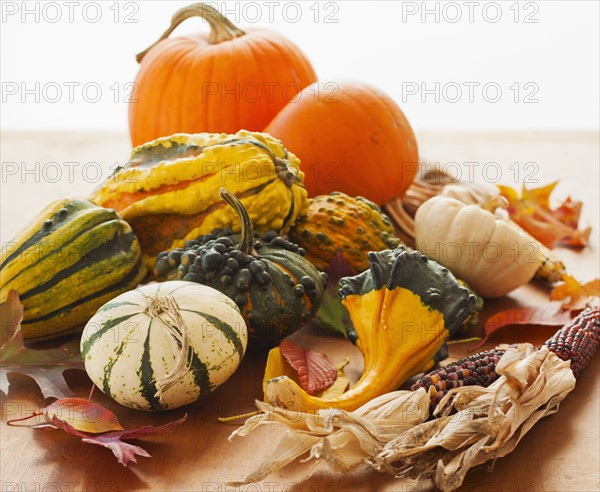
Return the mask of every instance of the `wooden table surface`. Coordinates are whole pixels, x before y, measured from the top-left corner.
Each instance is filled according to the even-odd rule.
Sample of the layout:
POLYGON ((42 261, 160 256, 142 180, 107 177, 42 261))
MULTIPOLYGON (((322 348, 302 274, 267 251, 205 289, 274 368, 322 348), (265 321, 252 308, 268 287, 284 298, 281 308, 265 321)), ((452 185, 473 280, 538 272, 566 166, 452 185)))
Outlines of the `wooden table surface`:
MULTIPOLYGON (((6 426, 5 420, 24 416, 37 408, 38 403, 28 399, 28 387, 16 387, 2 403, 0 474, 2 491, 121 491, 125 490, 280 491, 314 491, 377 490, 420 491, 435 490, 432 483, 401 480, 363 468, 346 475, 334 474, 325 463, 313 468, 304 464, 293 463, 260 483, 234 489, 225 485, 229 481, 242 479, 276 445, 281 429, 268 425, 250 436, 230 442, 226 439, 235 426, 217 423, 217 417, 253 411, 253 399, 261 397, 261 383, 266 353, 249 353, 234 376, 214 393, 198 403, 163 414, 146 414, 118 407, 96 391, 97 400, 115 410, 125 427, 163 423, 189 413, 188 421, 171 433, 147 438, 142 445, 153 455, 125 468, 119 465, 108 450, 82 443, 61 431, 24 429, 6 426)), ((555 250, 575 276, 586 281, 599 276, 598 235, 599 142, 597 133, 540 133, 484 134, 428 133, 418 135, 422 156, 456 170, 456 162, 464 173, 473 168, 475 180, 495 179, 497 169, 501 170, 500 183, 515 185, 515 178, 533 177, 543 184, 560 178, 557 199, 570 194, 584 201, 583 221, 595 226, 588 249, 579 252, 563 249, 555 250)), ((492 472, 482 469, 469 473, 461 491, 599 491, 600 441, 600 360, 598 353, 571 393, 561 405, 558 413, 539 422, 510 455, 497 461, 492 472)), ((128 140, 125 134, 2 133, 1 240, 4 244, 51 200, 72 195, 87 195, 115 163, 128 161, 128 140)), ((351 371, 357 377, 361 369, 360 353, 351 344, 307 327, 296 338, 302 344, 320 348, 336 361, 347 355, 352 358, 351 371)), ((512 306, 541 304, 547 300, 548 290, 540 285, 528 285, 513 292, 509 297, 487 302, 481 321, 494 312, 512 306)), ((546 329, 528 330, 507 330, 501 340, 540 343, 554 331, 546 329)), ((470 344, 452 345, 451 359, 463 356, 470 344)), ((84 381, 73 378, 70 385, 83 395, 87 389, 84 381)))

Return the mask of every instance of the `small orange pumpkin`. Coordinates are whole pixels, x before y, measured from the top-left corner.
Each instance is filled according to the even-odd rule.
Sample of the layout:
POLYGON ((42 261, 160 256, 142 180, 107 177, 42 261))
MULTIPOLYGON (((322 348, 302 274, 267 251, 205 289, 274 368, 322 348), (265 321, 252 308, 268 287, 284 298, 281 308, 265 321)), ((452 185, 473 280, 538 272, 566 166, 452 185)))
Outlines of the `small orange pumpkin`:
POLYGON ((157 138, 178 133, 235 133, 239 130, 262 131, 276 114, 305 87, 316 81, 316 75, 308 59, 294 44, 276 32, 262 29, 240 30, 209 4, 196 3, 180 10, 174 15, 170 26, 156 43, 136 57, 141 66, 135 82, 137 102, 130 104, 129 115, 130 133, 133 147, 157 138), (180 23, 191 17, 201 17, 210 24, 210 34, 202 33, 167 39, 180 23))
POLYGON ((264 131, 285 142, 287 148, 294 152, 301 160, 301 166, 306 175, 304 184, 310 196, 325 195, 335 191, 341 191, 351 196, 362 196, 381 206, 396 196, 402 196, 413 180, 418 168, 418 154, 417 143, 412 128, 402 111, 394 101, 382 91, 364 84, 354 83, 320 82, 307 87, 274 118, 264 131))

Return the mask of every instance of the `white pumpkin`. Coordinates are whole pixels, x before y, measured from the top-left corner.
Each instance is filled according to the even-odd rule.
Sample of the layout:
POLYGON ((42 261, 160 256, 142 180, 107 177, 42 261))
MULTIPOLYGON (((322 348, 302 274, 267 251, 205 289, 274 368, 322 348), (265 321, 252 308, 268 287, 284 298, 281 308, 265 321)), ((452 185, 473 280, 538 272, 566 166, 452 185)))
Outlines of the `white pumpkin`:
POLYGON ((229 297, 210 287, 186 281, 171 281, 147 285, 120 295, 101 307, 85 327, 81 341, 81 351, 89 377, 97 387, 120 404, 137 409, 155 411, 175 408, 192 402, 212 391, 227 380, 238 367, 247 347, 247 329, 238 307, 229 297))
POLYGON ((415 243, 418 250, 446 267, 457 277, 465 281, 480 295, 486 297, 499 297, 530 281, 534 275, 539 265, 539 246, 529 236, 506 220, 495 216, 493 212, 476 205, 468 205, 456 199, 440 196, 436 196, 426 201, 418 208, 415 218, 415 243))

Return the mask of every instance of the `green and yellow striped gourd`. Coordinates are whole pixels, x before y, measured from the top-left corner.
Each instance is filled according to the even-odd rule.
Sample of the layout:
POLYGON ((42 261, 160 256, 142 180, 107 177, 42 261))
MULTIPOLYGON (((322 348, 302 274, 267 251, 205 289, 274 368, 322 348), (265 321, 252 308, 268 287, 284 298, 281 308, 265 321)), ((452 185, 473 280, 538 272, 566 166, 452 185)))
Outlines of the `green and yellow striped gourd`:
POLYGON ((132 227, 140 242, 146 264, 151 268, 159 252, 183 246, 185 242, 217 229, 232 228, 235 233, 241 231, 236 213, 219 198, 219 189, 224 186, 239 198, 248 212, 255 229, 260 235, 270 230, 286 232, 299 215, 304 213, 308 205, 307 192, 303 185, 304 177, 298 158, 284 147, 281 142, 264 133, 256 133, 242 130, 234 135, 205 133, 195 134, 179 134, 154 140, 134 149, 126 167, 118 170, 91 196, 94 202, 106 207, 114 208, 132 227))
POLYGON ((136 286, 147 274, 141 259, 139 244, 131 228, 114 210, 102 208, 84 198, 74 198, 53 202, 38 215, 33 223, 3 247, 0 266, 0 302, 5 302, 10 289, 17 292, 24 307, 24 317, 21 325, 24 339, 30 342, 49 340, 73 333, 82 328, 100 306, 119 294, 136 286))
POLYGON ((81 350, 87 373, 96 386, 107 395, 123 405, 140 410, 157 411, 176 408, 205 396, 227 380, 236 370, 246 350, 248 337, 246 325, 236 304, 224 294, 212 288, 191 282, 172 281, 150 284, 122 294, 99 309, 84 329, 81 341, 81 350))

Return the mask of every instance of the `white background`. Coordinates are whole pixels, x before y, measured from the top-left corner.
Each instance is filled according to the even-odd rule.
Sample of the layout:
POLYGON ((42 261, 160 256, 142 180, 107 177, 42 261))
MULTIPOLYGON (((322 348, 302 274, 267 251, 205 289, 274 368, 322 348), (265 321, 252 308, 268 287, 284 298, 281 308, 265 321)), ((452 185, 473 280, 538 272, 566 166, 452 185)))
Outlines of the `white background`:
MULTIPOLYGON (((386 90, 402 107, 416 130, 596 130, 599 125, 599 1, 365 2, 212 2, 242 28, 258 26, 280 31, 301 47, 313 64, 321 80, 360 79, 386 90)), ((147 2, 24 2, 3 0, 1 30, 2 130, 125 130, 127 126, 127 90, 137 71, 134 55, 149 45, 163 32, 175 10, 192 2, 157 1, 147 2)), ((190 18, 173 35, 209 29, 202 20, 190 18)))

